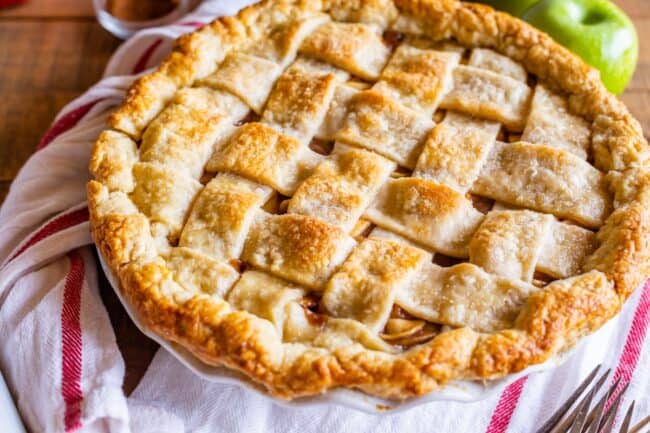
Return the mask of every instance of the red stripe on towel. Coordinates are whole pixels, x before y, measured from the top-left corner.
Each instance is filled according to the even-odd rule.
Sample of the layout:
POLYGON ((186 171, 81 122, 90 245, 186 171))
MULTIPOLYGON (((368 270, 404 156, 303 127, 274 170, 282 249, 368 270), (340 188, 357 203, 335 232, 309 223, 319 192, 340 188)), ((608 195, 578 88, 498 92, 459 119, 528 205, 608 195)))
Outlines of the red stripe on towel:
POLYGON ((71 432, 81 427, 81 408, 83 400, 83 394, 81 389, 82 361, 83 352, 82 347, 82 335, 80 319, 81 309, 81 294, 84 278, 84 262, 79 252, 75 250, 69 253, 70 269, 65 281, 61 318, 62 346, 62 360, 61 393, 65 403, 64 425, 66 432, 71 432))
POLYGON ((138 60, 135 64, 132 70, 132 74, 136 74, 140 73, 146 69, 151 58, 156 49, 162 44, 163 40, 162 38, 158 38, 151 44, 149 46, 142 54, 138 60))
POLYGON ((56 137, 72 128, 99 102, 105 98, 98 98, 79 107, 63 115, 53 124, 50 127, 42 137, 37 147, 37 150, 42 149, 51 143, 56 137))
POLYGON ((182 22, 177 25, 183 26, 192 27, 197 29, 205 25, 205 23, 197 21, 189 21, 185 22, 182 22))
POLYGON ((621 380, 618 388, 612 394, 607 404, 607 408, 613 403, 620 390, 631 380, 638 363, 647 335, 648 328, 650 323, 650 279, 644 284, 639 302, 636 309, 625 344, 616 369, 612 379, 612 384, 620 378, 621 380))
POLYGON ((8 260, 7 264, 22 254, 32 246, 37 243, 50 236, 61 231, 79 224, 88 221, 89 217, 88 208, 86 207, 58 216, 47 223, 34 233, 16 253, 8 260))
POLYGON ((490 420, 486 433, 505 433, 516 408, 528 376, 524 376, 506 387, 502 393, 500 398, 490 420))

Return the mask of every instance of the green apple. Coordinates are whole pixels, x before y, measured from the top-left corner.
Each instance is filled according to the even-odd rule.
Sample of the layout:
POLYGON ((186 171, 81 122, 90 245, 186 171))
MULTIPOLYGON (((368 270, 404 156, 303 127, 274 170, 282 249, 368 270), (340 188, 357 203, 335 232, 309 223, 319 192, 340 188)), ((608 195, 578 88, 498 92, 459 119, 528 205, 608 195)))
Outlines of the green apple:
POLYGON ((515 16, 519 17, 529 8, 541 0, 477 0, 483 3, 487 4, 496 9, 505 11, 515 16))
POLYGON ((496 8, 508 12, 525 20, 546 33, 600 71, 602 81, 609 90, 616 94, 622 93, 632 77, 637 64, 639 45, 637 33, 632 22, 622 10, 609 0, 478 0, 496 8))
POLYGON ((632 77, 637 64, 639 45, 637 33, 632 22, 621 9, 608 0, 541 0, 523 13, 522 18, 541 30, 545 31, 561 44, 580 56, 588 63, 600 71, 602 81, 612 93, 621 94, 632 77))

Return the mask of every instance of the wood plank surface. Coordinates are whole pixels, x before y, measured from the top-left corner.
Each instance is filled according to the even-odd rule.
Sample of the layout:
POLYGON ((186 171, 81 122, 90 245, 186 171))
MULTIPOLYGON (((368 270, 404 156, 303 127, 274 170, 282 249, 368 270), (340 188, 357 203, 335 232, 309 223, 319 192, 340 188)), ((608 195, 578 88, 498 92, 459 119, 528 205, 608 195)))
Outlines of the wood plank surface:
POLYGON ((1 205, 9 191, 9 190, 11 182, 9 181, 0 181, 0 203, 1 205))
POLYGON ((633 78, 630 84, 621 98, 628 107, 631 112, 641 123, 645 135, 650 141, 650 1, 646 0, 624 0, 619 3, 630 15, 634 21, 639 37, 640 43, 639 62, 633 78))
POLYGON ((647 0, 612 0, 620 7, 634 20, 638 20, 642 18, 650 18, 650 6, 647 0))
POLYGON ((0 131, 0 181, 11 180, 32 152, 55 115, 62 107, 100 79, 108 59, 119 44, 119 40, 106 32, 95 21, 52 21, 31 20, 27 21, 0 21, 0 95, 2 102, 0 106, 0 118, 3 122, 0 131))
POLYGON ((20 5, 0 10, 0 19, 7 18, 27 18, 42 17, 52 19, 79 18, 82 17, 93 19, 95 14, 93 6, 93 0, 29 0, 27 3, 20 5))
MULTIPOLYGON (((95 21, 91 0, 29 0, 28 4, 0 11, 0 120, 0 205, 4 199, 10 183, 20 167, 33 151, 43 133, 61 107, 84 91, 101 77, 105 65, 120 41, 102 29, 95 21)), ((100 275, 100 293, 107 307, 117 340, 126 362, 125 392, 130 393, 143 375, 158 345, 140 333, 130 320, 103 275, 100 275)), ((618 4, 632 17, 637 27, 641 43, 639 65, 630 86, 622 98, 641 123, 647 136, 650 132, 650 7, 649 0, 617 0, 618 4)))

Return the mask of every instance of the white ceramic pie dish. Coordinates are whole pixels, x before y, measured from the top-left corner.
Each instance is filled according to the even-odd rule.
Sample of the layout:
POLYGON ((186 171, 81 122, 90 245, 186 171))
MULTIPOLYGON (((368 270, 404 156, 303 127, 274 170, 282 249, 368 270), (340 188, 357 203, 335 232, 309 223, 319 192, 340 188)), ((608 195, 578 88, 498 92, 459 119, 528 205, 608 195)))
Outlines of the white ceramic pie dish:
POLYGON ((542 364, 532 366, 520 372, 501 379, 487 382, 473 381, 459 381, 451 382, 441 389, 422 396, 398 402, 371 396, 358 391, 342 388, 329 391, 322 395, 296 399, 288 401, 274 398, 265 392, 263 388, 243 375, 227 368, 211 366, 203 363, 182 346, 164 339, 146 326, 122 294, 118 280, 98 251, 101 266, 109 282, 132 320, 144 334, 158 343, 188 368, 202 378, 213 382, 241 386, 286 407, 307 407, 323 405, 337 405, 373 414, 384 413, 394 413, 435 401, 476 402, 490 397, 500 392, 508 385, 528 374, 552 369, 557 367, 569 358, 570 354, 583 344, 596 336, 598 332, 581 340, 580 344, 542 364))

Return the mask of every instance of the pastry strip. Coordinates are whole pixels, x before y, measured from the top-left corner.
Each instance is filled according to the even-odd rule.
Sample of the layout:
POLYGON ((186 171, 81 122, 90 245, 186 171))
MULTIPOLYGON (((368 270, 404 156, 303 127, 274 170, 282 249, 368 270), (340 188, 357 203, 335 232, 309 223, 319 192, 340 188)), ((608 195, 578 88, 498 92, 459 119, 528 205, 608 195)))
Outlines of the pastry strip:
POLYGON ((328 317, 321 323, 310 320, 304 308, 296 302, 288 303, 285 319, 284 336, 285 341, 307 343, 312 346, 325 348, 331 350, 341 349, 346 350, 357 347, 389 353, 396 353, 397 349, 380 338, 377 333, 373 332, 365 325, 352 319, 347 319, 328 317))
POLYGON ((504 75, 498 74, 487 70, 474 67, 461 65, 456 68, 453 73, 454 84, 452 89, 442 101, 441 108, 460 111, 470 115, 500 122, 504 124, 510 129, 517 131, 523 130, 528 112, 532 91, 526 84, 504 75))
POLYGON ((497 142, 471 191, 477 194, 510 204, 553 214, 559 217, 572 219, 590 228, 598 228, 611 210, 611 200, 607 191, 604 175, 585 161, 570 153, 551 147, 520 142, 514 143, 505 143, 497 142))
POLYGON ((537 85, 535 91, 530 114, 521 139, 523 141, 555 147, 572 153, 583 159, 587 159, 591 143, 591 134, 588 122, 568 112, 567 101, 562 97, 551 92, 541 85, 537 85))
POLYGON ((431 118, 438 107, 443 97, 451 88, 453 83, 452 71, 459 64, 461 57, 459 53, 420 49, 402 43, 397 49, 382 72, 379 81, 374 85, 373 89, 386 95, 426 117, 431 118))
POLYGON ((390 174, 397 167, 394 163, 374 153, 359 149, 351 148, 337 144, 333 154, 319 165, 314 171, 298 188, 289 203, 288 212, 313 216, 333 225, 337 226, 348 232, 352 229, 390 174))
POLYGON ((390 179, 382 189, 372 206, 367 211, 365 217, 379 226, 393 231, 433 250, 455 257, 467 257, 469 241, 483 219, 484 215, 472 207, 472 203, 462 194, 446 186, 422 179, 414 178, 390 179))
POLYGON ((242 125, 213 157, 206 166, 209 171, 228 172, 240 175, 272 187, 285 195, 291 196, 302 181, 306 178, 323 158, 309 149, 307 145, 294 138, 279 132, 273 128, 261 123, 254 122, 242 125))
POLYGON ((282 25, 276 26, 268 37, 251 47, 251 54, 268 59, 278 64, 284 68, 295 60, 299 47, 307 36, 320 26, 330 21, 330 17, 326 14, 315 14, 315 15, 301 19, 290 21, 282 25))
POLYGON ((300 52, 308 56, 330 63, 366 80, 376 81, 389 56, 389 49, 384 44, 380 35, 373 26, 356 23, 341 23, 329 22, 319 27, 307 37, 301 47, 300 52))
POLYGON ((285 315, 290 303, 295 302, 304 296, 305 292, 299 287, 259 271, 245 271, 225 299, 235 308, 247 311, 271 322, 276 328, 282 337, 285 319, 285 315))
POLYGON ((416 113, 378 92, 373 90, 361 91, 353 96, 350 102, 347 116, 340 131, 336 134, 336 138, 342 142, 372 150, 408 168, 414 167, 422 145, 427 134, 434 126, 433 121, 416 113))
POLYGON ((207 184, 196 200, 180 237, 179 246, 195 249, 217 260, 226 262, 237 258, 241 255, 246 237, 261 206, 271 196, 271 189, 240 177, 229 174, 219 174, 207 184))
POLYGON ((231 266, 227 264, 216 260, 193 249, 180 247, 181 248, 172 248, 171 252, 166 261, 168 268, 172 271, 174 280, 185 289, 193 293, 203 293, 219 297, 224 297, 226 293, 239 277, 239 273, 231 266))
POLYGON ((199 182, 189 177, 171 170, 166 166, 153 163, 136 163, 133 168, 135 187, 129 197, 142 213, 149 217, 152 222, 161 223, 167 228, 169 236, 176 237, 182 228, 187 213, 196 195, 203 187, 199 182))
POLYGON ((334 274, 328 283, 322 298, 322 304, 329 313, 336 317, 348 318, 361 322, 375 332, 380 332, 384 327, 392 309, 396 293, 402 288, 407 286, 425 262, 428 262, 429 256, 426 252, 402 243, 374 238, 365 240, 357 246, 338 272, 334 274))
POLYGON ((341 230, 314 218, 300 215, 287 214, 285 215, 268 215, 258 221, 252 229, 246 242, 242 258, 252 264, 278 276, 316 290, 321 290, 329 278, 348 255, 356 242, 341 230))
POLYGON ((245 115, 248 109, 242 101, 231 93, 205 88, 189 88, 179 92, 172 103, 155 118, 143 133, 140 157, 142 162, 154 162, 165 165, 176 171, 184 172, 195 179, 200 178, 206 162, 212 154, 219 139, 226 137, 233 130, 232 123, 245 115))
POLYGON ((487 214, 483 222, 472 238, 469 248, 470 261, 490 273, 509 279, 519 279, 527 282, 531 282, 544 245, 550 233, 550 228, 554 218, 550 215, 525 210, 519 211, 493 211, 487 214))
POLYGON ((457 327, 467 326, 482 332, 493 332, 503 329, 511 328, 520 310, 528 296, 538 289, 532 285, 519 281, 496 277, 487 273, 473 264, 465 263, 446 268, 441 267, 433 263, 427 263, 409 286, 397 292, 396 303, 414 316, 432 322, 457 327))
POLYGON ((468 191, 477 178, 496 140, 500 127, 498 123, 473 118, 453 112, 448 112, 444 120, 433 129, 427 138, 421 154, 418 159, 413 176, 427 179, 450 187, 464 193, 468 191))
POLYGON ((506 56, 499 54, 493 50, 480 48, 473 49, 467 64, 471 66, 484 69, 503 75, 508 76, 518 81, 525 82, 527 81, 528 76, 527 72, 523 66, 506 56))
POLYGON ((282 72, 281 66, 266 59, 242 53, 229 54, 216 71, 208 77, 200 80, 199 84, 213 88, 226 90, 238 96, 254 111, 259 114, 263 108, 274 84, 282 72))
POLYGON ((340 78, 336 74, 331 72, 308 70, 303 67, 297 66, 290 68, 281 75, 270 94, 263 113, 261 122, 271 125, 277 129, 304 142, 309 142, 318 130, 324 119, 340 78))

